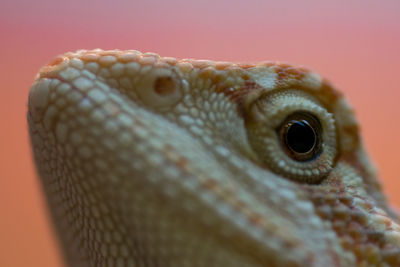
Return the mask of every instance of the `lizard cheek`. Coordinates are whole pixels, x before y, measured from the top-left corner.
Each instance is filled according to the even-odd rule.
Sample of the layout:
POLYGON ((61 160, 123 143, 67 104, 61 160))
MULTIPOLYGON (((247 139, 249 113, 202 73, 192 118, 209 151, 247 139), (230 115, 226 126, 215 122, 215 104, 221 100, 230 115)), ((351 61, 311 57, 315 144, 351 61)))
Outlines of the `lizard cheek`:
POLYGON ((135 83, 134 89, 137 94, 139 98, 145 105, 158 110, 163 110, 168 109, 176 105, 182 97, 183 93, 184 83, 185 81, 179 77, 177 72, 171 69, 157 68, 153 68, 144 73, 139 75, 137 83, 135 83))

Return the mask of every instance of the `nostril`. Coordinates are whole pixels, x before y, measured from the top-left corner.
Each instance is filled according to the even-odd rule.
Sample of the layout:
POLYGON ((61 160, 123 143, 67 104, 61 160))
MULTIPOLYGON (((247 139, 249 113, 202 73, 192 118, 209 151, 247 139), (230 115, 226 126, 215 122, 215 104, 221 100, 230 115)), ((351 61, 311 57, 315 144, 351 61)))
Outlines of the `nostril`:
POLYGON ((158 94, 162 96, 172 95, 177 89, 177 85, 173 78, 169 76, 164 76, 166 77, 160 77, 155 80, 154 85, 154 91, 158 94))
POLYGON ((135 85, 134 89, 137 93, 140 99, 149 107, 157 109, 167 109, 173 107, 182 97, 185 84, 182 78, 181 79, 175 70, 164 68, 153 68, 142 75, 138 82, 135 85))

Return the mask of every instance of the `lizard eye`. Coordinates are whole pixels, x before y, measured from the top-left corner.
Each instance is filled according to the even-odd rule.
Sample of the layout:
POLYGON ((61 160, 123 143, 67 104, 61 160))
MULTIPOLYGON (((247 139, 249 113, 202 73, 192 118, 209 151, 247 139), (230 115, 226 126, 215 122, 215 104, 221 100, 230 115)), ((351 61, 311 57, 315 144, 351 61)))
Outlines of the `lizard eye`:
POLYGON ((299 112, 290 115, 278 128, 277 132, 281 140, 282 146, 286 154, 293 159, 299 161, 308 161, 318 157, 321 152, 322 144, 322 140, 321 136, 322 132, 322 128, 318 119, 313 115, 306 112, 299 112))
POLYGON ((266 94, 253 102, 249 107, 245 116, 246 126, 249 141, 253 149, 257 154, 259 159, 265 167, 290 179, 303 182, 315 183, 321 181, 329 173, 332 168, 336 154, 336 136, 335 123, 332 114, 327 111, 315 97, 300 91, 291 90, 266 94))

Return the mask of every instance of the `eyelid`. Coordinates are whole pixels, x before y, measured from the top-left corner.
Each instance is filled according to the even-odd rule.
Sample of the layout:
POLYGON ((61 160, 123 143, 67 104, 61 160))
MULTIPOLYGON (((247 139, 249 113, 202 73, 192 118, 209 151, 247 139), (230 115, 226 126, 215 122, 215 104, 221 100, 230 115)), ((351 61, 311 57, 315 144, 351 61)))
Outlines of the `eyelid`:
POLYGON ((324 110, 319 106, 321 105, 316 99, 309 95, 305 93, 292 90, 284 90, 286 91, 277 92, 273 94, 268 94, 263 96, 252 104, 251 109, 251 115, 254 119, 259 121, 263 120, 270 125, 275 128, 279 127, 286 118, 288 116, 300 110, 304 110, 313 113, 317 114, 324 110))

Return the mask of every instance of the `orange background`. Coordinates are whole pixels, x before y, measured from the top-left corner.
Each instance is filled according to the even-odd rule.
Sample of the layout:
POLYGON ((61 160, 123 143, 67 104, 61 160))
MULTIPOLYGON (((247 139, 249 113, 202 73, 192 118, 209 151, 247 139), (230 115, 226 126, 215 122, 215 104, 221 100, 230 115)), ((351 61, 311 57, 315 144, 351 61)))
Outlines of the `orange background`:
POLYGON ((163 1, 140 1, 127 0, 117 1, 99 0, 90 2, 81 0, 58 1, 2 0, 0 4, 0 159, 0 266, 61 266, 60 258, 47 219, 40 187, 34 173, 29 147, 25 115, 28 90, 38 69, 58 54, 68 51, 85 48, 122 49, 133 49, 156 52, 164 56, 204 58, 219 60, 240 61, 277 60, 306 65, 327 77, 343 91, 356 109, 368 151, 379 167, 385 189, 393 205, 400 206, 398 170, 400 145, 400 86, 398 81, 400 68, 400 0, 374 1, 370 0, 300 1, 279 0, 223 1, 207 0, 192 2, 183 0, 163 1))

